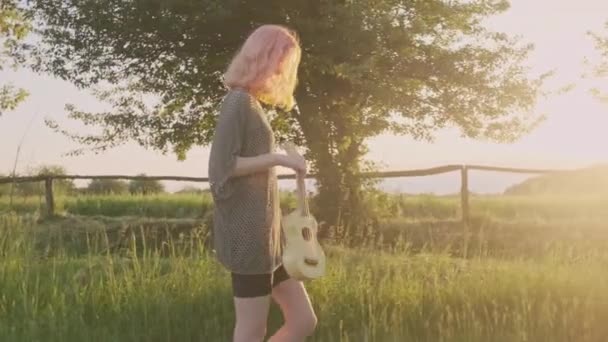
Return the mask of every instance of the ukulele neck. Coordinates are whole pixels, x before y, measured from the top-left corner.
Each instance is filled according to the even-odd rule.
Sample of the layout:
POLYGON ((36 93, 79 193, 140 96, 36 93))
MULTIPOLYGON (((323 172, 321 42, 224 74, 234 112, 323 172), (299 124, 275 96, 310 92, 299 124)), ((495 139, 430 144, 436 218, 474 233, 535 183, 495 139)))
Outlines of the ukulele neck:
POLYGON ((309 216, 310 214, 309 207, 306 194, 305 183, 305 175, 297 171, 296 175, 297 181, 297 190, 298 204, 298 208, 302 215, 303 216, 309 216))

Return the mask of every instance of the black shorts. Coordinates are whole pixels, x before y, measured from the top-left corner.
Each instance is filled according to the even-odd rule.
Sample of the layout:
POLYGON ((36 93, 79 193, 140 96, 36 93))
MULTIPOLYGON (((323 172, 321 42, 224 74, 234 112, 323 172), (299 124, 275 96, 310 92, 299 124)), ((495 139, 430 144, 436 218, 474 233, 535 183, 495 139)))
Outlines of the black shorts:
POLYGON ((271 294, 273 288, 282 282, 289 279, 289 276, 283 266, 281 266, 276 270, 275 270, 271 278, 271 274, 254 274, 252 275, 231 273, 232 280, 233 296, 239 298, 249 298, 267 296, 271 294))

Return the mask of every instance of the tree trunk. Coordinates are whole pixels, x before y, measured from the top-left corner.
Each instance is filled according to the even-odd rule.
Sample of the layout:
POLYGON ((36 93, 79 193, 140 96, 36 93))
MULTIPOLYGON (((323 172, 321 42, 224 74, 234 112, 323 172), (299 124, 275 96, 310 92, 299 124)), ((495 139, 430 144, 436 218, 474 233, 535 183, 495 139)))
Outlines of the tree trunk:
POLYGON ((307 157, 312 163, 312 171, 317 174, 317 186, 319 193, 315 199, 313 208, 319 221, 326 223, 320 230, 321 237, 331 235, 339 240, 351 233, 359 226, 364 215, 361 192, 363 184, 360 176, 361 170, 361 160, 365 153, 362 147, 363 137, 350 130, 359 124, 355 121, 360 116, 336 115, 343 112, 353 112, 353 108, 346 108, 330 103, 326 103, 323 96, 307 96, 306 91, 302 90, 297 96, 301 113, 297 118, 308 147, 307 157), (315 112, 322 115, 306 115, 315 112))
POLYGON ((315 201, 315 211, 320 221, 325 222, 326 228, 321 230, 323 236, 331 235, 339 240, 354 232, 364 215, 361 191, 363 186, 360 175, 360 145, 356 144, 345 150, 331 151, 329 143, 321 144, 310 144, 311 154, 317 176, 317 185, 319 193, 315 201))

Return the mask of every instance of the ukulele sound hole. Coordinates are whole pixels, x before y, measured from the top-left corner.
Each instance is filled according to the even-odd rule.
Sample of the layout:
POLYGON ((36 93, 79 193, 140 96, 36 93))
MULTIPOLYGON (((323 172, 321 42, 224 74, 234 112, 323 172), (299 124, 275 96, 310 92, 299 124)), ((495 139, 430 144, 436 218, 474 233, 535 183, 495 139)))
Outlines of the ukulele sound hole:
POLYGON ((302 229, 302 236, 305 241, 310 241, 312 237, 312 234, 310 228, 306 227, 302 229))
POLYGON ((311 259, 309 258, 305 258, 304 262, 306 262, 304 263, 310 266, 317 266, 318 264, 318 260, 311 259))

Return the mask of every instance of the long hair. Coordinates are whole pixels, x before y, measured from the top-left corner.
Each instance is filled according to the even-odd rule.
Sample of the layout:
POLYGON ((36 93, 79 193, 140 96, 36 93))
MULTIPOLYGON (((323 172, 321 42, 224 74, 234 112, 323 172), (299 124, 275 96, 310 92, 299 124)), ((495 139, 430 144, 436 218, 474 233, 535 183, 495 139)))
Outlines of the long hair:
POLYGON ((295 104, 293 95, 297 82, 297 71, 301 57, 301 50, 297 36, 291 31, 283 26, 273 25, 265 25, 256 29, 247 39, 239 51, 233 59, 224 75, 224 84, 230 88, 244 88, 258 98, 262 102, 289 110, 293 108, 295 104))

